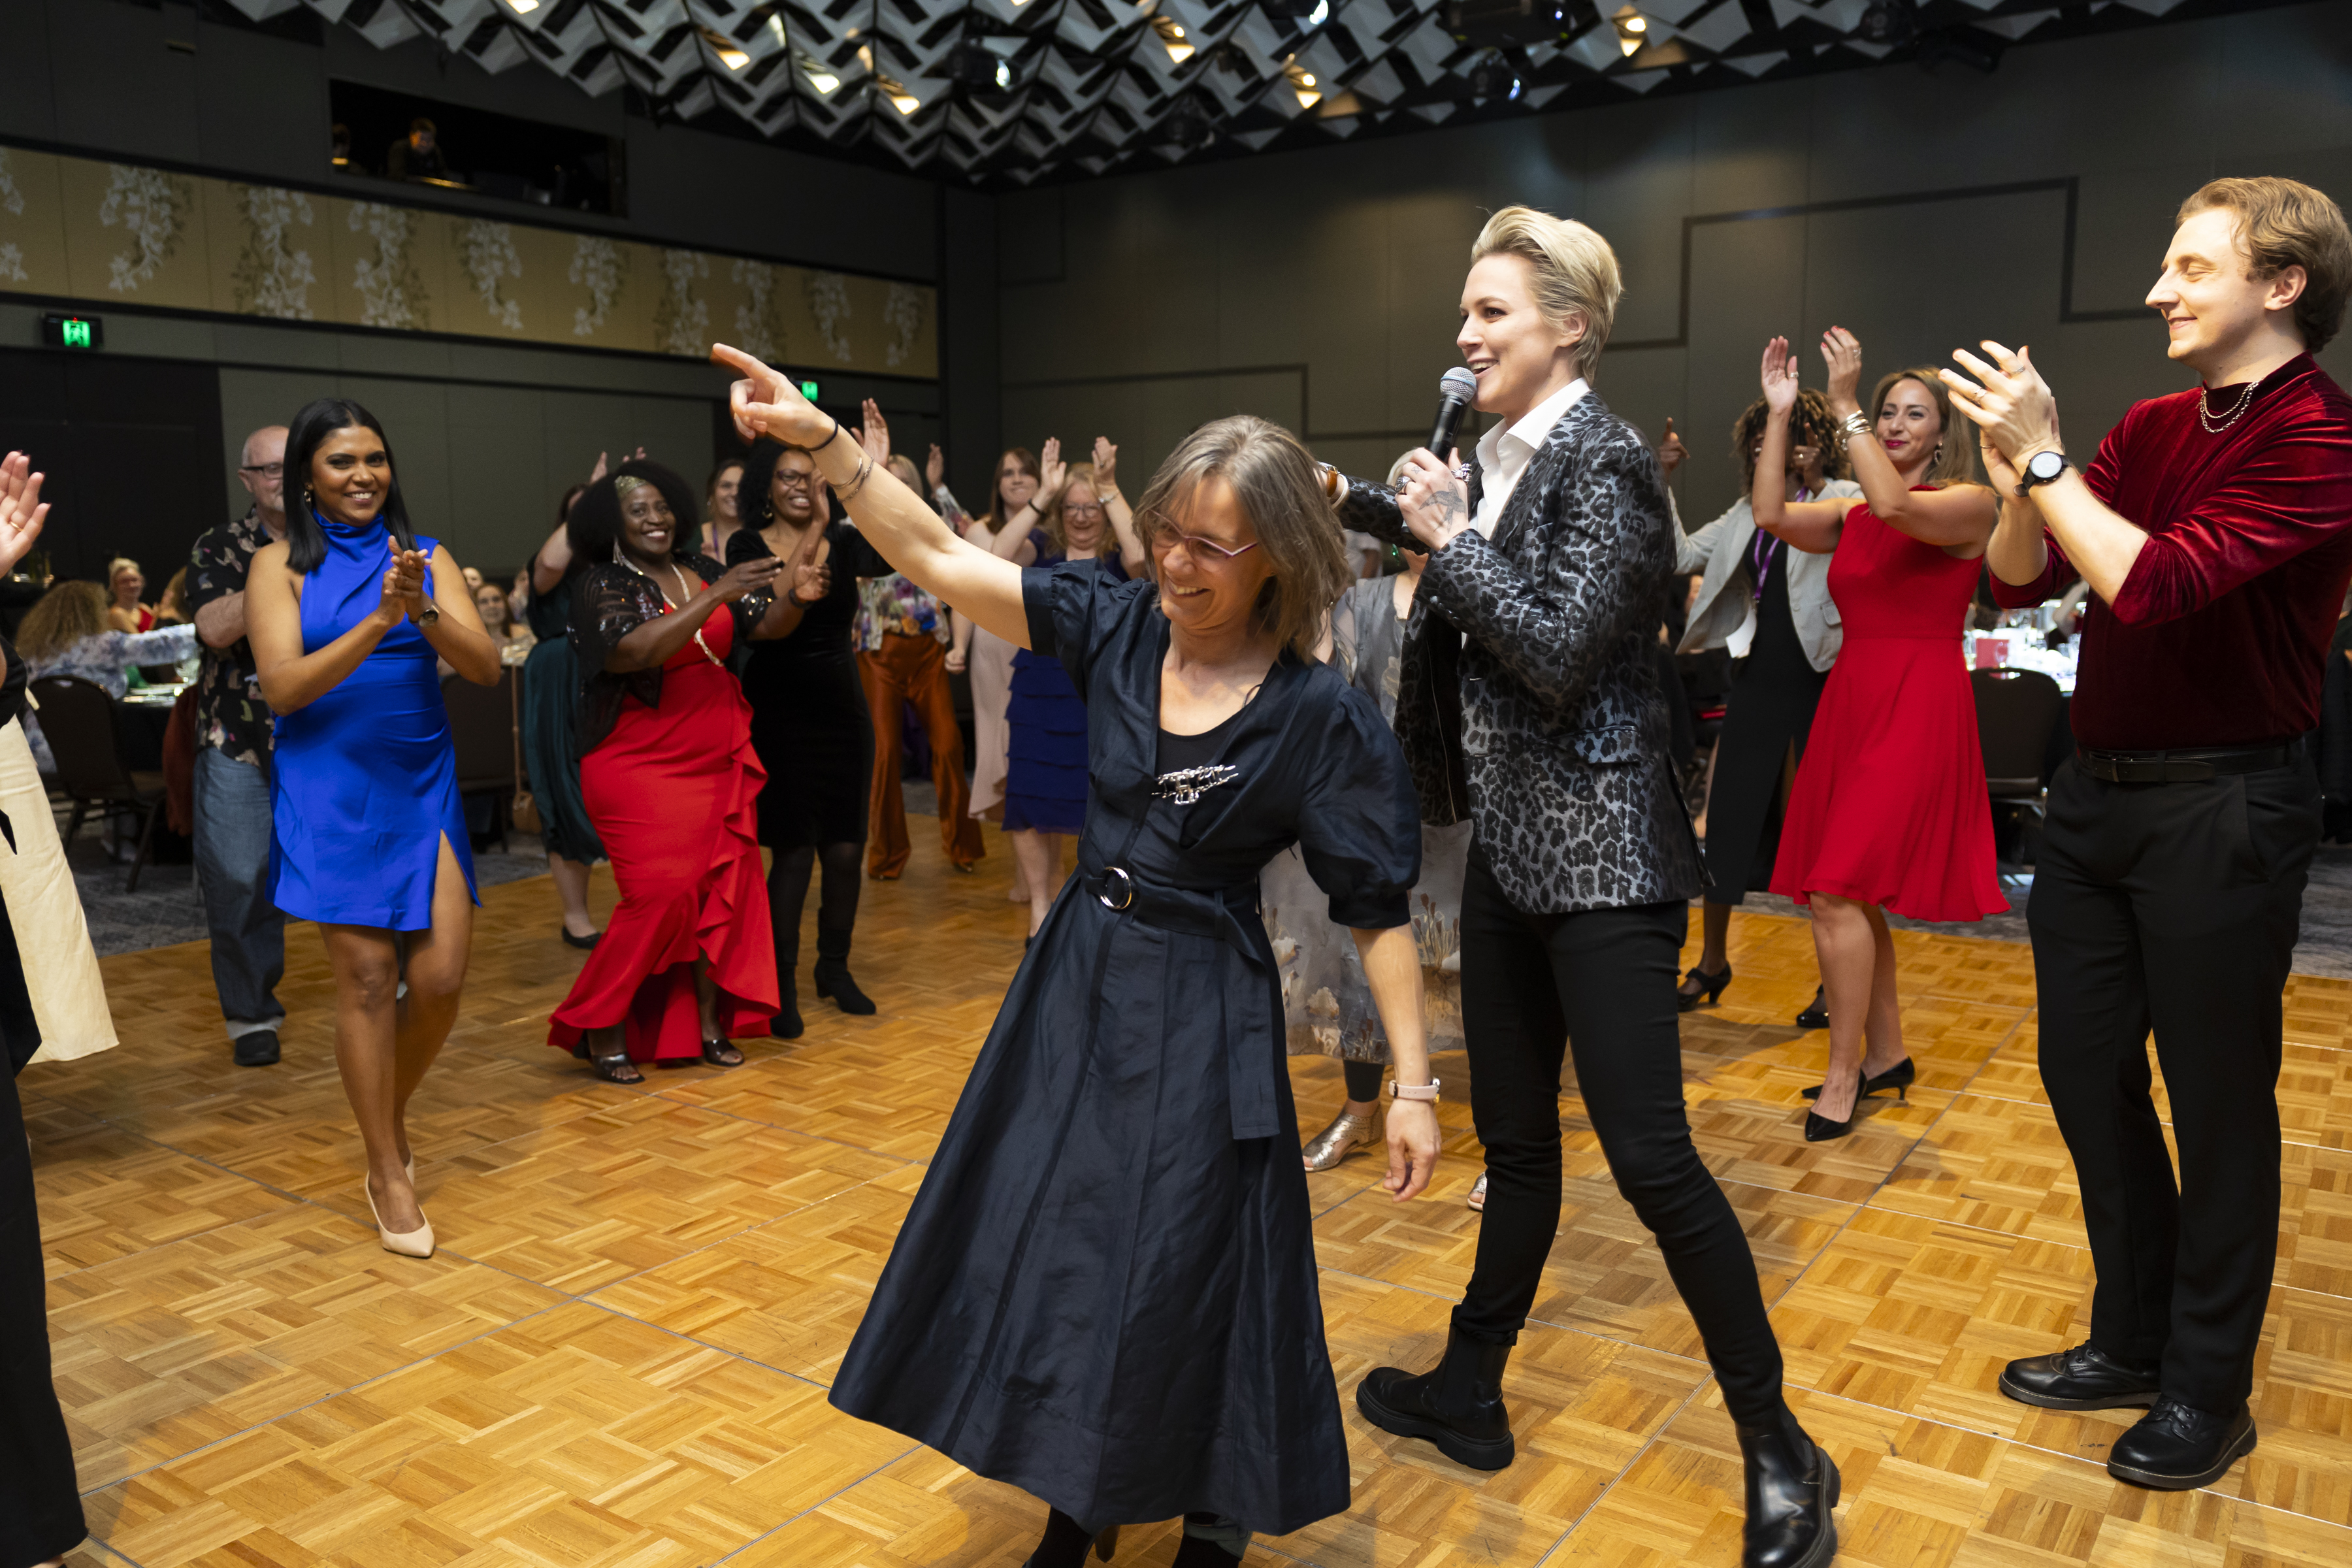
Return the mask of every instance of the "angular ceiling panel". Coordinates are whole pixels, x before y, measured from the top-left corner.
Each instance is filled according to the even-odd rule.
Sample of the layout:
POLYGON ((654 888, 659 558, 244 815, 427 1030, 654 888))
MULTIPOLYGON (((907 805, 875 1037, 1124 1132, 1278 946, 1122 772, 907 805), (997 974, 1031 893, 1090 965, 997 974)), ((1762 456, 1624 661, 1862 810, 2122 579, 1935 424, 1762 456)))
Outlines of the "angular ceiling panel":
POLYGON ((629 87, 667 118, 720 114, 773 138, 859 149, 908 167, 1013 183, 1257 149, 1593 103, 1903 59, 1944 71, 1992 70, 2008 45, 2174 21, 2286 0, 2140 0, 2053 8, 2053 0, 226 0, 257 22, 301 5, 385 49, 424 35, 495 74, 528 65, 555 72, 593 95, 629 87))

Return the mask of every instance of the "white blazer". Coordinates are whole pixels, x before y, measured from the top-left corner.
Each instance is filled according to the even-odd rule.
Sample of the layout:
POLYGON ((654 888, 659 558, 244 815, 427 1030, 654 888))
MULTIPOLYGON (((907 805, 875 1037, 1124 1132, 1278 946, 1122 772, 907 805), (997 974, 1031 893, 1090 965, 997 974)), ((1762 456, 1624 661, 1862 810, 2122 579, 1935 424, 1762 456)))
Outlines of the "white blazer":
MULTIPOLYGON (((1749 500, 1744 495, 1721 515, 1695 533, 1685 532, 1676 509, 1677 574, 1703 573, 1700 588, 1677 652, 1696 652, 1727 645, 1748 620, 1755 605, 1747 555, 1757 529, 1749 500)), ((1799 641, 1814 670, 1825 672, 1833 665, 1842 643, 1841 616, 1827 586, 1830 554, 1813 554, 1784 545, 1784 574, 1799 641)), ((1830 480, 1817 499, 1862 500, 1861 487, 1850 480, 1830 480)))

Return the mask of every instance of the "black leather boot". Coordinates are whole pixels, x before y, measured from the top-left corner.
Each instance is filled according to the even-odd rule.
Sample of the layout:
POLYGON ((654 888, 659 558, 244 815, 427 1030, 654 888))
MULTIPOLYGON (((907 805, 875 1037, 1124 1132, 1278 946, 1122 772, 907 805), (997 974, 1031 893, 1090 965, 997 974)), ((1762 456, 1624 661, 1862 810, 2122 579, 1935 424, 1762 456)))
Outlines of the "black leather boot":
POLYGON ((1744 1465, 1746 1516, 1741 1568, 1822 1568, 1832 1560, 1838 1548, 1833 1512, 1839 1496, 1840 1478, 1832 1460, 1804 1432, 1793 1414, 1784 1408, 1780 1420, 1769 1426, 1737 1428, 1744 1465))
POLYGON ((818 997, 833 999, 844 1014, 869 1016, 877 1012, 876 1005, 863 994, 851 976, 846 962, 851 947, 852 929, 830 927, 820 921, 818 931, 818 958, 814 967, 814 987, 818 997))
POLYGON ((2159 1395, 2159 1367, 2156 1363, 2136 1363, 2115 1358, 2087 1342, 2061 1352, 2008 1362, 1999 1380, 2000 1390, 2010 1398, 2038 1407, 2072 1411, 2152 1405, 2159 1395))
POLYGON ((790 969, 780 971, 779 979, 781 1000, 779 1009, 772 1019, 771 1035, 779 1039, 797 1039, 804 1033, 803 1022, 797 1005, 796 974, 790 969))
POLYGON ((2218 1415, 2189 1405, 2170 1396, 2159 1395, 2148 1414, 2114 1442, 2106 1468, 2117 1479, 2152 1489, 2186 1490, 2213 1485, 2239 1459, 2256 1447, 2256 1430, 2249 1409, 2242 1404, 2230 1415, 2218 1415))
POLYGON ((1358 1385, 1357 1405, 1368 1421, 1394 1435, 1427 1438, 1450 1458, 1474 1468, 1496 1471, 1513 1463, 1515 1442, 1499 1385, 1512 1347, 1473 1340, 1454 1328, 1438 1367, 1420 1376, 1392 1366, 1375 1369, 1358 1385))

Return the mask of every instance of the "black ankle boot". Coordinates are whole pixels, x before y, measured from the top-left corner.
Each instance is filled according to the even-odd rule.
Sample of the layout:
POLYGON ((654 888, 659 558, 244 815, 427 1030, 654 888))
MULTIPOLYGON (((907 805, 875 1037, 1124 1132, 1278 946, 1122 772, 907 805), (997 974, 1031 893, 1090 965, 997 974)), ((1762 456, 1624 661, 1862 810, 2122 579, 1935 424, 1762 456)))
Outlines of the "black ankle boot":
POLYGON ((777 1039, 795 1039, 801 1037, 805 1029, 797 1004, 796 975, 787 969, 780 973, 781 1005, 772 1019, 771 1035, 777 1039))
POLYGON ((1509 1466, 1515 1456, 1515 1442, 1499 1385, 1512 1347, 1473 1340, 1453 1328, 1440 1365, 1426 1374, 1414 1375, 1396 1367, 1374 1369, 1359 1385, 1357 1401, 1360 1411, 1374 1425, 1395 1435, 1427 1438, 1450 1458, 1471 1468, 1492 1471, 1509 1466))
POLYGON ((851 976, 846 962, 851 945, 851 930, 828 927, 820 922, 818 936, 818 957, 814 969, 814 987, 818 997, 834 999, 843 1014, 871 1016, 877 1012, 876 1005, 863 994, 851 976))
POLYGON ((1837 1544, 1833 1510, 1839 1496, 1840 1478, 1832 1460, 1805 1433, 1792 1413, 1784 1408, 1778 1422, 1765 1427, 1737 1429, 1744 1464, 1746 1516, 1741 1568, 1822 1568, 1836 1555, 1837 1544))
POLYGON ((1090 1546, 1096 1547, 1097 1556, 1107 1561, 1115 1550, 1118 1526, 1104 1529, 1099 1537, 1090 1536, 1077 1520, 1057 1509, 1051 1509, 1043 1536, 1025 1563, 1024 1568, 1081 1568, 1090 1546))

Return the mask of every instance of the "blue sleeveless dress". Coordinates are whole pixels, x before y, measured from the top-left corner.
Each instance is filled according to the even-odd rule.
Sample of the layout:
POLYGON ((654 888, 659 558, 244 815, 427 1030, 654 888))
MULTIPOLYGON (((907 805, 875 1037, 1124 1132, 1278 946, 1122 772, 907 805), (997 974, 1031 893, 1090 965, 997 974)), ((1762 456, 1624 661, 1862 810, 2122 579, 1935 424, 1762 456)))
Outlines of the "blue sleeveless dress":
MULTIPOLYGON (((272 789, 274 826, 269 892, 279 910, 297 919, 408 931, 428 930, 440 841, 446 835, 478 904, 468 839, 455 779, 454 751, 433 649, 417 626, 404 620, 340 685, 306 707, 277 716, 272 789)), ((326 647, 373 612, 391 558, 390 532, 381 522, 355 531, 321 519, 327 558, 302 583, 300 617, 305 654, 326 647)), ((418 535, 416 548, 431 554, 436 542, 418 535)))

